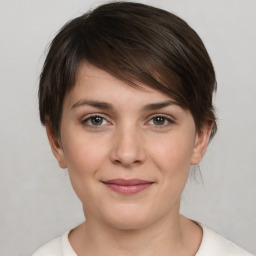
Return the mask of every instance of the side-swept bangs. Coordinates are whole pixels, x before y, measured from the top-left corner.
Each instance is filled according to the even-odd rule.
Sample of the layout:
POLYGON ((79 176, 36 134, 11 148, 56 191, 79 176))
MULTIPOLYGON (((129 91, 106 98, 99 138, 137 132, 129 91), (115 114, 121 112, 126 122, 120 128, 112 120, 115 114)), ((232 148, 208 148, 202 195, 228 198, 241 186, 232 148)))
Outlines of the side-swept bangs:
POLYGON ((103 5, 92 11, 70 21, 61 29, 52 42, 41 74, 39 90, 39 98, 40 118, 42 123, 50 125, 54 134, 59 137, 62 108, 64 97, 73 87, 76 83, 76 79, 81 62, 86 61, 134 87, 141 89, 140 83, 161 91, 167 94, 172 98, 182 107, 189 110, 192 114, 198 131, 206 124, 213 124, 212 137, 216 131, 216 121, 212 99, 212 94, 216 87, 215 75, 212 63, 202 41, 193 29, 184 21, 175 15, 163 10, 142 4, 127 2, 117 2, 103 5))

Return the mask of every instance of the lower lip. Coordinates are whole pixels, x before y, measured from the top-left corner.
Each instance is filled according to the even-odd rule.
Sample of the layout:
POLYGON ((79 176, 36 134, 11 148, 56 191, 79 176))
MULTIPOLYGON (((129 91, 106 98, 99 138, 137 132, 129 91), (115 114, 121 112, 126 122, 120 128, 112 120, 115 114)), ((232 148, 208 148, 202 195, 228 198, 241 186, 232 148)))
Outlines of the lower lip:
POLYGON ((121 185, 108 183, 104 183, 107 187, 116 192, 122 194, 126 194, 126 195, 139 193, 140 192, 146 189, 152 185, 153 183, 138 184, 132 185, 121 185))

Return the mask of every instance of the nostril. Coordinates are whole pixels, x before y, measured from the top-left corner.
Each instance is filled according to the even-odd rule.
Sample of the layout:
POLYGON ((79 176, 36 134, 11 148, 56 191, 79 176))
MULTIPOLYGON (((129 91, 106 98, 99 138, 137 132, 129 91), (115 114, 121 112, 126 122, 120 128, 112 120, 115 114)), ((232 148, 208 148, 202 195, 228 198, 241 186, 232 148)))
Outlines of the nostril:
POLYGON ((140 159, 132 157, 133 158, 115 158, 113 159, 112 157, 112 162, 116 165, 121 165, 127 168, 128 167, 129 167, 141 164, 143 161, 143 159, 140 160, 140 159))

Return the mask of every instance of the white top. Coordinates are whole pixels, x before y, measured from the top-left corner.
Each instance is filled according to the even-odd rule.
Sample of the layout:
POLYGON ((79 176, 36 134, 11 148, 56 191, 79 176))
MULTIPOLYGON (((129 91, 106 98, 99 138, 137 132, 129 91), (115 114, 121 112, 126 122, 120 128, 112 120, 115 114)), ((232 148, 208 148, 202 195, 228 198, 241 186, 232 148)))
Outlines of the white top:
MULTIPOLYGON (((201 244, 199 250, 195 256, 253 256, 252 254, 247 252, 232 242, 223 237, 209 229, 203 226, 201 226, 203 230, 203 236, 201 244)), ((61 236, 49 242, 37 250, 32 256, 77 256, 70 244, 68 237, 70 230, 61 236)))

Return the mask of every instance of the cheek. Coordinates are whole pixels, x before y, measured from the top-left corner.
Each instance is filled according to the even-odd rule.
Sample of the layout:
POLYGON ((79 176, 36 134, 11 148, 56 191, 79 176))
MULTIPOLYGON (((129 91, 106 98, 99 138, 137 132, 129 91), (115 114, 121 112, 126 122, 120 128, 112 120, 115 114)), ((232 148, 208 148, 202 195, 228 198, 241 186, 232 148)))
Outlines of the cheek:
POLYGON ((95 196, 90 192, 93 191, 93 185, 95 184, 95 180, 97 180, 97 175, 104 165, 106 157, 107 148, 106 150, 106 144, 97 141, 90 138, 83 138, 83 136, 72 136, 74 137, 65 138, 63 147, 64 149, 64 153, 67 166, 71 183, 75 192, 82 202, 87 202, 95 196))
POLYGON ((164 139, 157 142, 156 146, 150 148, 152 148, 151 152, 152 158, 155 163, 162 172, 166 172, 168 174, 172 174, 177 173, 181 174, 185 172, 187 173, 189 169, 190 165, 190 159, 192 154, 193 148, 193 140, 190 139, 189 136, 182 135, 178 136, 174 135, 164 139))
MULTIPOLYGON (((100 140, 92 136, 87 136, 83 133, 80 134, 75 132, 76 136, 68 136, 63 139, 64 156, 66 161, 67 167, 69 172, 72 179, 72 176, 82 178, 86 176, 94 175, 99 169, 103 164, 106 159, 108 150, 108 143, 102 139, 100 140)), ((74 134, 73 132, 68 134, 74 134)))
POLYGON ((158 138, 158 142, 155 147, 151 147, 150 156, 151 154, 151 160, 158 171, 158 175, 157 175, 159 186, 159 192, 158 197, 155 198, 154 202, 157 202, 160 206, 155 208, 158 209, 162 207, 163 211, 167 213, 171 211, 171 209, 178 209, 181 195, 187 181, 188 176, 190 168, 190 158, 193 146, 192 140, 189 140, 187 136, 180 135, 179 137, 177 133, 167 137, 166 135, 164 139, 158 138))

